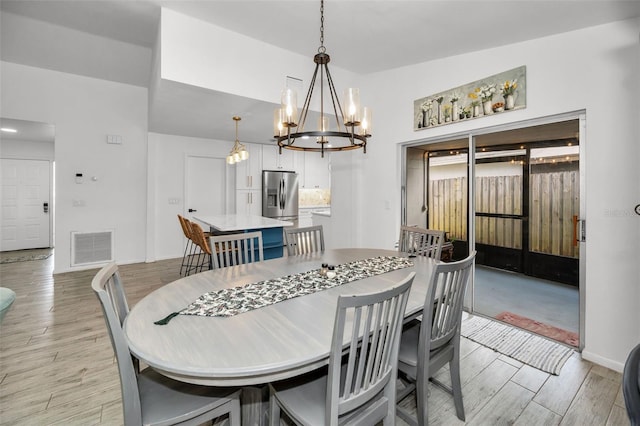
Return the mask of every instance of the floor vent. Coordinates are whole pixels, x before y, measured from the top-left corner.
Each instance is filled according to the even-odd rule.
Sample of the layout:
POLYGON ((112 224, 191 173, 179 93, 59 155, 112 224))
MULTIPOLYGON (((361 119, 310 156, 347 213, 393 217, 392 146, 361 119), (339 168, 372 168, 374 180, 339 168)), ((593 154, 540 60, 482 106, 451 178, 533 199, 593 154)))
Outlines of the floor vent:
POLYGON ((71 232, 71 266, 75 266, 99 263, 103 263, 113 261, 113 231, 109 231, 93 232, 71 232))

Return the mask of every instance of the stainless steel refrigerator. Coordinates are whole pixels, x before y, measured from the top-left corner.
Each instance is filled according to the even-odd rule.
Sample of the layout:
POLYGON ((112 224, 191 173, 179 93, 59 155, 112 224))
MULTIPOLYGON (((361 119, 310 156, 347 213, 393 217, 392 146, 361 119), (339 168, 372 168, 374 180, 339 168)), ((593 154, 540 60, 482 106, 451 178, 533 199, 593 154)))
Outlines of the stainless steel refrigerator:
POLYGON ((263 188, 262 216, 281 220, 292 221, 296 224, 298 219, 298 174, 292 171, 275 171, 263 170, 262 176, 263 188))

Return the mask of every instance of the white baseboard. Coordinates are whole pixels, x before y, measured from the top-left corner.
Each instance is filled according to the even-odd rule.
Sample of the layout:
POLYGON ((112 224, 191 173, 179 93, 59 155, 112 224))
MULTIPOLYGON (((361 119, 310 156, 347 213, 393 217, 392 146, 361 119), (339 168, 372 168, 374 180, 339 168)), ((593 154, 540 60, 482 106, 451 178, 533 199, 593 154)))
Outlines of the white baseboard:
POLYGON ((622 373, 624 368, 624 363, 623 363, 609 359, 585 350, 584 349, 581 353, 583 359, 613 370, 617 372, 622 373))

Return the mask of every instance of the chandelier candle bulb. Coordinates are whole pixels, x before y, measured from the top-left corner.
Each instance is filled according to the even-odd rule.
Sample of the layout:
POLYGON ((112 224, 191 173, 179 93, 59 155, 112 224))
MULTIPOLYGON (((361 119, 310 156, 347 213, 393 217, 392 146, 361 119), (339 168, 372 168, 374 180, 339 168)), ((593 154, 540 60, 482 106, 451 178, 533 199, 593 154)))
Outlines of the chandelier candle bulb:
POLYGON ((287 127, 297 127, 298 121, 297 94, 295 90, 291 89, 285 89, 282 94, 282 99, 281 104, 283 112, 283 125, 287 127))
POLYGON ((274 110, 274 136, 277 137, 282 136, 286 134, 286 132, 284 129, 283 111, 282 108, 278 108, 274 110))
MULTIPOLYGON (((328 117, 324 116, 318 118, 318 130, 322 132, 325 132, 329 130, 329 122, 328 117)), ((317 143, 326 143, 327 141, 326 137, 322 136, 316 138, 317 143)))
POLYGON ((367 107, 363 107, 363 114, 362 119, 360 125, 361 135, 365 136, 369 136, 371 133, 371 109, 367 107))
POLYGON ((346 115, 344 123, 347 126, 357 126, 360 122, 360 104, 359 89, 355 88, 347 88, 344 93, 345 102, 344 109, 346 115))

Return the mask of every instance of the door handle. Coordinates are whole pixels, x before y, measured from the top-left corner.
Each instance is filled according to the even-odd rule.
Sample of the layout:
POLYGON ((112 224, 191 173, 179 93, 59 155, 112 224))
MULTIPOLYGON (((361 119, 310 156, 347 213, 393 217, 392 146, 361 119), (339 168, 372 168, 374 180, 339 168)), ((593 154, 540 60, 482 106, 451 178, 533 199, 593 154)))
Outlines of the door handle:
POLYGON ((47 202, 43 202, 43 211, 44 213, 48 213, 49 209, 49 203, 47 202))
POLYGON ((189 213, 196 212, 198 211, 195 209, 189 208, 188 211, 189 213))

